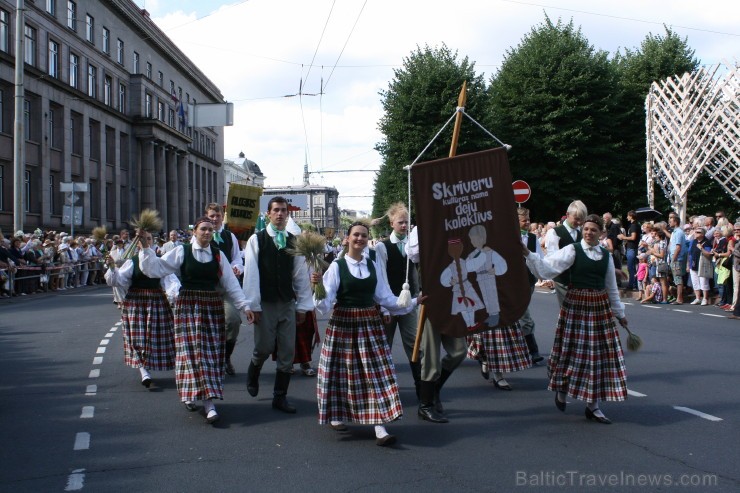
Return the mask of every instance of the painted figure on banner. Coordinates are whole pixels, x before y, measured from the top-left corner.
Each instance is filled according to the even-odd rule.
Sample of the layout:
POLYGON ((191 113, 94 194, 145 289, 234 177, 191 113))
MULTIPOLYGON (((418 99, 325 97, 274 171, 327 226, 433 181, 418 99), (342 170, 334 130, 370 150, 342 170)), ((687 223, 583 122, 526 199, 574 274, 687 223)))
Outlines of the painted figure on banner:
POLYGON ((451 314, 454 315, 460 314, 465 322, 467 327, 472 327, 476 325, 475 318, 475 312, 484 308, 483 304, 468 278, 468 270, 465 262, 462 262, 460 258, 463 252, 463 246, 462 241, 458 238, 453 238, 448 240, 448 253, 453 259, 452 263, 443 271, 440 277, 440 282, 443 286, 452 288, 452 297, 451 314))
POLYGON ((507 264, 504 258, 494 250, 486 245, 487 235, 485 227, 481 225, 477 225, 470 228, 469 235, 472 244, 475 248, 468 256, 466 260, 466 266, 469 272, 475 272, 478 285, 488 316, 484 323, 490 327, 498 326, 500 310, 496 277, 503 275, 507 272, 507 264))

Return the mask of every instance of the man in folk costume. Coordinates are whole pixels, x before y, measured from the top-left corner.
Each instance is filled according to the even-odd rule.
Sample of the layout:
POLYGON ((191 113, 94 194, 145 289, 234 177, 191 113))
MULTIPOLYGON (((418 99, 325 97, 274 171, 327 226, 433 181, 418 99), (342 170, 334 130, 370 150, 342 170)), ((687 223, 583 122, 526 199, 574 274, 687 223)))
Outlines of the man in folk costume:
MULTIPOLYGON (((238 280, 242 274, 244 266, 239 243, 235 235, 226 228, 223 223, 224 215, 223 207, 217 203, 211 203, 206 206, 205 214, 212 222, 214 229, 211 245, 221 251, 230 265, 238 280)), ((230 300, 224 298, 226 330, 225 355, 225 372, 229 375, 235 375, 235 369, 231 361, 232 356, 240 330, 242 320, 239 312, 230 300)))
MULTIPOLYGON (((584 220, 588 214, 585 204, 579 200, 575 200, 568 206, 566 218, 562 225, 556 227, 548 231, 545 240, 545 245, 548 256, 570 244, 581 241, 582 237, 580 228, 584 220)), ((566 271, 554 279, 557 298, 561 306, 570 283, 570 274, 566 271)))
MULTIPOLYGON (((400 296, 405 281, 407 269, 407 260, 405 247, 408 239, 409 216, 408 210, 403 203, 399 202, 392 205, 386 213, 393 231, 388 239, 377 243, 375 247, 376 261, 379 268, 378 273, 389 285, 394 295, 400 296)), ((413 310, 409 314, 398 316, 384 315, 385 334, 388 346, 392 348, 396 327, 398 327, 404 350, 407 355, 418 398, 421 375, 421 363, 411 361, 418 322, 417 311, 413 310)), ((419 289, 418 275, 416 269, 412 264, 408 270, 408 280, 411 297, 418 297, 419 289)))
MULTIPOLYGON (((521 207, 517 209, 522 244, 531 252, 542 258, 543 256, 541 246, 536 235, 530 232, 530 213, 528 209, 521 207)), ((540 355, 537 343, 534 335, 535 323, 531 315, 528 307, 524 314, 519 321, 522 333, 523 334, 532 360, 535 364, 541 362, 544 358, 540 355)), ((530 292, 533 293, 537 279, 528 269, 527 272, 530 288, 530 292)))
POLYGON ((272 407, 287 413, 296 413, 296 408, 289 404, 286 397, 294 362, 296 323, 303 323, 307 312, 314 308, 304 257, 291 256, 286 250, 294 241, 294 236, 285 231, 289 216, 287 200, 282 197, 273 197, 268 204, 267 216, 271 222, 265 229, 251 236, 245 248, 245 273, 243 287, 248 303, 248 311, 254 318, 254 352, 248 369, 247 388, 250 395, 257 396, 259 389, 259 377, 264 361, 277 349, 277 366, 272 407))
MULTIPOLYGON (((448 423, 440 398, 441 389, 454 370, 460 365, 467 355, 467 347, 465 338, 458 338, 442 334, 433 327, 427 318, 424 327, 421 343, 421 376, 418 414, 419 418, 435 423, 448 423), (444 347, 446 353, 445 357, 441 356, 440 346, 444 347)), ((414 228, 409 235, 406 247, 406 253, 410 260, 416 264, 420 260, 418 233, 418 228, 414 228)))

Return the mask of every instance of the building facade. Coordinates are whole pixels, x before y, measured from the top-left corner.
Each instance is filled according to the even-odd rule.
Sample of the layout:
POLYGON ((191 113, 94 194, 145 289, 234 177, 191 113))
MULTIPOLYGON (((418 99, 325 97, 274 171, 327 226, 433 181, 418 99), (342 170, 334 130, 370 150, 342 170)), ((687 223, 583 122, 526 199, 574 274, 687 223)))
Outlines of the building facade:
POLYGON ((240 152, 238 158, 234 160, 225 159, 223 168, 224 174, 224 198, 228 196, 229 187, 231 183, 260 187, 264 187, 264 182, 266 177, 256 163, 246 158, 244 153, 240 152))
MULTIPOLYGON (((195 128, 188 126, 188 105, 225 102, 218 88, 190 61, 150 19, 148 13, 130 0, 26 0, 24 27, 24 111, 25 167, 22 179, 24 187, 24 229, 45 228, 63 230, 64 194, 59 191, 60 182, 88 183, 89 192, 81 194, 83 231, 104 224, 110 231, 127 226, 130 219, 145 208, 158 209, 166 230, 185 227, 201 214, 208 202, 223 202, 223 127, 195 128)), ((0 228, 11 229, 16 201, 13 192, 15 22, 15 0, 0 0, 0 228)))
POLYGON ((334 228, 335 233, 340 226, 337 188, 306 184, 298 186, 278 187, 266 187, 263 191, 263 198, 268 199, 275 196, 282 196, 291 201, 302 206, 301 210, 291 212, 293 219, 298 223, 311 222, 320 232, 324 232, 324 228, 334 228))

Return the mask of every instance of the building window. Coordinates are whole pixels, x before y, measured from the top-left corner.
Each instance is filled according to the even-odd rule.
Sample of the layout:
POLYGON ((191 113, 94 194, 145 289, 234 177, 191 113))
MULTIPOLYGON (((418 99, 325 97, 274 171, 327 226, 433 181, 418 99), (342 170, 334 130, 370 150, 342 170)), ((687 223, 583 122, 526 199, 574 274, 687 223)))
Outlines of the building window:
POLYGON ((112 106, 112 78, 109 76, 104 76, 104 104, 108 106, 112 106))
POLYGON ((23 105, 24 111, 24 134, 25 140, 30 140, 31 134, 31 105, 29 100, 24 99, 23 105))
POLYGON ((119 83, 118 100, 118 108, 121 113, 126 113, 126 87, 123 83, 119 83))
POLYGON ((24 61, 30 65, 35 66, 36 62, 36 29, 28 25, 25 25, 24 33, 25 37, 25 44, 24 61))
POLYGON ((117 60, 119 64, 123 65, 124 63, 124 43, 121 39, 117 39, 117 60))
POLYGON ((74 88, 78 88, 79 84, 79 71, 78 67, 79 63, 79 56, 73 53, 70 53, 69 62, 69 85, 74 88))
POLYGON ((31 196, 31 172, 27 169, 24 174, 25 199, 25 212, 30 212, 29 205, 31 202, 32 197, 31 196))
POLYGON ((100 134, 101 129, 100 122, 90 119, 88 128, 89 132, 89 157, 91 160, 100 161, 101 152, 100 139, 101 135, 100 134))
POLYGON ((135 74, 139 74, 140 72, 140 58, 138 53, 134 51, 133 54, 133 73, 135 74))
POLYGON ((108 28, 103 27, 103 52, 107 54, 110 54, 110 32, 108 28))
POLYGON ((7 11, 0 9, 0 51, 9 52, 10 36, 10 25, 9 27, 10 17, 7 11))
POLYGON ((56 41, 49 40, 48 67, 48 71, 49 75, 55 78, 59 77, 58 69, 59 65, 59 45, 56 41))
POLYGON ((157 117, 160 121, 164 122, 165 114, 164 109, 164 105, 165 104, 160 101, 158 103, 158 108, 157 117))
POLYGON ((168 112, 168 125, 173 128, 175 127, 175 111, 169 107, 168 112))
POLYGON ((76 27, 77 15, 77 6, 74 1, 68 0, 67 5, 67 26, 74 31, 76 31, 77 25, 76 27))
POLYGON ((0 133, 4 133, 5 131, 4 118, 4 93, 3 89, 0 88, 0 133))
POLYGON ((161 87, 163 87, 163 83, 164 79, 163 72, 159 71, 158 74, 158 85, 161 87))
POLYGON ((49 204, 49 214, 56 214, 55 207, 55 180, 53 175, 49 175, 49 194, 48 198, 49 204))
POLYGON ((4 192, 3 194, 4 188, 4 165, 0 165, 0 210, 4 210, 4 192))
POLYGON ((71 115, 70 124, 71 152, 75 155, 81 155, 82 151, 82 115, 73 112, 71 115))
POLYGON ((152 95, 146 92, 145 97, 145 117, 147 118, 151 118, 152 116, 152 95))
POLYGON ((87 14, 86 17, 86 40, 89 42, 94 44, 94 19, 91 15, 87 14))
POLYGON ((88 96, 95 98, 97 97, 97 86, 96 88, 97 80, 97 68, 91 64, 88 64, 88 93, 87 91, 88 96))
POLYGON ((54 109, 50 108, 48 112, 48 117, 47 124, 48 122, 47 133, 47 137, 49 142, 52 147, 54 146, 55 138, 55 134, 54 121, 55 113, 54 109))
POLYGON ((56 0, 46 0, 46 12, 53 16, 55 16, 56 12, 56 0))
POLYGON ((151 80, 152 78, 152 64, 149 62, 147 62, 146 65, 146 77, 151 80))

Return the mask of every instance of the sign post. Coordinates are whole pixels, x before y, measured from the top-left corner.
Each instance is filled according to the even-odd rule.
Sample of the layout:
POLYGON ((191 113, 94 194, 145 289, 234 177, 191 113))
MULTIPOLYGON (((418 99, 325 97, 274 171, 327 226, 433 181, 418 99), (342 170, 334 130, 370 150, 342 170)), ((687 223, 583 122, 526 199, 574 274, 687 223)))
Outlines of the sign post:
POLYGON ((531 196, 531 189, 527 182, 520 180, 515 180, 512 184, 514 195, 514 200, 519 204, 526 202, 531 196))
POLYGON ((82 197, 77 193, 81 193, 89 192, 89 183, 61 182, 59 188, 61 192, 65 193, 65 205, 63 206, 62 223, 71 226, 70 236, 74 238, 74 225, 82 225, 83 208, 76 205, 82 197))

